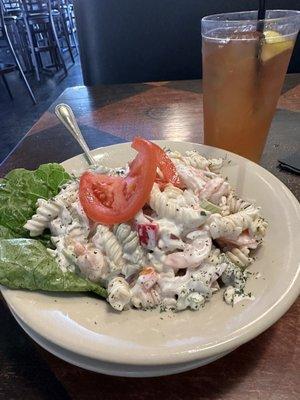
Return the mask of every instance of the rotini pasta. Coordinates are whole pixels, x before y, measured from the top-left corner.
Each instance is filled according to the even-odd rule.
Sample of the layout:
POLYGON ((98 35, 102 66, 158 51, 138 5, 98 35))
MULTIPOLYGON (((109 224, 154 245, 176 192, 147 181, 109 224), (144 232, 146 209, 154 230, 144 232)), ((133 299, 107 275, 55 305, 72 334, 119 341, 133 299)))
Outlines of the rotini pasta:
POLYGON ((234 248, 230 251, 227 251, 226 254, 230 261, 232 261, 234 264, 243 269, 247 268, 254 260, 250 257, 249 256, 250 251, 247 247, 243 247, 241 248, 234 248))
POLYGON ((41 235, 45 229, 49 227, 49 223, 58 216, 61 210, 65 207, 69 206, 75 201, 78 196, 78 184, 76 181, 72 181, 69 185, 65 185, 62 189, 60 193, 52 199, 48 200, 38 199, 37 204, 36 214, 34 214, 30 220, 28 220, 24 226, 25 229, 29 230, 30 236, 35 237, 41 235))
POLYGON ((58 216, 60 210, 63 205, 59 201, 53 200, 49 200, 47 201, 43 199, 38 199, 37 204, 36 214, 32 216, 31 220, 28 220, 24 226, 25 229, 29 230, 31 237, 35 237, 41 235, 45 229, 49 226, 50 221, 51 221, 58 216))
POLYGON ((119 243, 122 247, 123 251, 123 256, 125 263, 123 266, 122 272, 126 278, 130 277, 138 271, 142 267, 146 264, 146 258, 143 250, 139 242, 139 238, 137 232, 133 230, 129 224, 122 224, 118 225, 115 225, 113 231, 119 243))
POLYGON ((250 210, 245 210, 223 217, 218 214, 215 214, 210 217, 209 229, 213 239, 224 238, 231 239, 235 239, 245 230, 251 227, 254 219, 259 215, 256 209, 250 210))
POLYGON ((98 248, 106 255, 108 263, 109 264, 111 273, 120 273, 125 264, 123 257, 123 250, 121 246, 113 232, 106 226, 102 225, 98 225, 96 233, 93 238, 94 245, 98 248))
POLYGON ((223 164, 223 159, 221 158, 208 159, 201 155, 196 151, 186 151, 183 156, 180 152, 174 151, 175 152, 169 151, 168 154, 171 158, 175 164, 181 163, 185 165, 194 167, 194 168, 203 170, 208 168, 211 172, 219 172, 223 164))
POLYGON ((158 185, 154 184, 150 197, 150 204, 151 208, 155 211, 160 218, 165 218, 173 220, 177 223, 186 226, 193 228, 201 226, 206 220, 208 216, 206 212, 202 210, 196 210, 190 207, 186 206, 179 206, 172 196, 170 198, 166 192, 161 192, 158 185))
POLYGON ((224 216, 229 216, 227 215, 233 214, 246 209, 250 206, 251 206, 251 203, 238 197, 232 190, 226 198, 226 196, 222 196, 220 203, 221 210, 221 214, 224 216))
POLYGON ((108 300, 112 307, 118 311, 122 311, 130 303, 131 297, 131 291, 129 285, 124 278, 120 277, 114 277, 108 284, 108 300))

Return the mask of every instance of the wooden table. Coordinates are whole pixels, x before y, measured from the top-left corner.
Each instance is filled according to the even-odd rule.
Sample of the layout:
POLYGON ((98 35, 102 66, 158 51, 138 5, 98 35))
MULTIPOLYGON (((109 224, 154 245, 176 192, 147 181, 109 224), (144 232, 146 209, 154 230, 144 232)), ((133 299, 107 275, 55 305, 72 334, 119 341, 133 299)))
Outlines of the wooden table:
MULTIPOLYGON (((273 400, 295 400, 300 398, 300 365, 299 324, 300 302, 295 303, 284 317, 264 333, 225 357, 211 364, 192 371, 174 376, 146 379, 131 379, 111 377, 89 372, 68 364, 43 350, 33 343, 16 323, 4 303, 0 301, 0 399, 90 399, 112 400, 122 398, 135 400, 162 399, 215 399, 246 400, 250 399, 273 400)), ((78 118, 80 125, 90 147, 94 148, 130 140, 137 134, 150 139, 161 138, 202 143, 202 98, 200 81, 179 81, 173 82, 107 86, 96 88, 77 87, 67 89, 33 127, 0 167, 1 176, 15 167, 35 168, 41 163, 55 161, 60 162, 81 152, 79 147, 52 113, 55 104, 62 102, 70 104, 78 118)), ((290 75, 286 81, 262 160, 262 165, 283 181, 296 196, 300 198, 300 177, 278 169, 278 158, 296 151, 300 152, 300 75, 290 75)))

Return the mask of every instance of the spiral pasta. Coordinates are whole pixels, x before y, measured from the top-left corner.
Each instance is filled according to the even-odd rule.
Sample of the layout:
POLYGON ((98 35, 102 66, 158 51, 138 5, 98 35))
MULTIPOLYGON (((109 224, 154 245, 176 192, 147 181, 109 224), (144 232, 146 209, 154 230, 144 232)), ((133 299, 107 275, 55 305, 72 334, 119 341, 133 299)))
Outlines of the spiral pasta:
POLYGON ((137 232, 133 230, 129 224, 124 223, 119 225, 115 225, 113 231, 119 243, 122 247, 123 251, 123 257, 126 263, 123 267, 122 272, 126 278, 132 275, 138 271, 142 267, 146 264, 146 259, 144 251, 141 246, 139 242, 139 238, 137 232))
POLYGON ((161 192, 157 184, 154 184, 153 188, 150 195, 150 204, 151 208, 155 211, 160 218, 167 218, 175 221, 176 223, 193 228, 201 226, 206 220, 209 215, 202 210, 196 210, 190 207, 186 206, 178 206, 178 204, 173 197, 169 197, 167 193, 161 192))
POLYGON ((226 198, 226 196, 222 196, 220 203, 221 210, 221 214, 224 216, 230 215, 246 209, 250 206, 251 206, 251 203, 238 197, 232 190, 226 198))
POLYGON ((24 226, 25 229, 29 230, 30 236, 35 237, 41 235, 45 229, 49 226, 49 222, 53 220, 53 219, 57 217, 60 211, 63 206, 63 204, 57 200, 49 200, 47 201, 43 199, 38 199, 37 204, 36 214, 34 214, 30 220, 28 220, 24 226))
POLYGON ((247 268, 254 260, 250 257, 249 256, 250 251, 247 247, 243 247, 241 248, 234 248, 231 250, 226 252, 226 255, 230 261, 232 261, 234 264, 243 269, 247 268))
POLYGON ((208 159, 201 155, 197 151, 191 150, 193 151, 186 151, 184 155, 176 151, 172 152, 172 151, 168 152, 169 156, 175 164, 181 163, 185 165, 194 167, 195 168, 203 170, 209 168, 210 171, 215 172, 219 172, 223 164, 223 158, 218 158, 208 159))
POLYGON ((254 236, 258 238, 263 238, 266 234, 267 229, 268 225, 267 221, 263 218, 261 217, 257 217, 252 223, 250 227, 250 229, 254 236))
POLYGON ((213 158, 208 160, 209 162, 209 167, 210 171, 217 173, 219 173, 224 163, 224 160, 221 158, 213 158))
POLYGON ((93 242, 96 247, 103 251, 106 256, 112 273, 116 273, 121 272, 125 264, 125 262, 122 256, 123 252, 122 246, 121 246, 113 232, 106 226, 102 225, 98 225, 96 233, 93 238, 93 242))
POLYGON ((108 297, 107 299, 111 306, 118 311, 122 311, 129 304, 131 297, 131 293, 129 285, 124 278, 120 277, 115 277, 109 282, 108 287, 108 297))
POLYGON ((58 195, 49 200, 41 199, 37 199, 37 208, 35 213, 30 220, 28 220, 24 226, 25 229, 29 230, 30 236, 35 237, 41 235, 45 229, 49 227, 49 223, 57 217, 62 209, 72 204, 78 196, 78 181, 73 181, 68 184, 64 186, 58 195))
POLYGON ((252 210, 252 208, 249 212, 244 210, 227 216, 223 217, 218 214, 215 214, 210 217, 211 223, 210 221, 209 228, 210 232, 213 239, 222 238, 232 239, 236 239, 244 230, 250 228, 254 219, 257 215, 257 210, 252 210))

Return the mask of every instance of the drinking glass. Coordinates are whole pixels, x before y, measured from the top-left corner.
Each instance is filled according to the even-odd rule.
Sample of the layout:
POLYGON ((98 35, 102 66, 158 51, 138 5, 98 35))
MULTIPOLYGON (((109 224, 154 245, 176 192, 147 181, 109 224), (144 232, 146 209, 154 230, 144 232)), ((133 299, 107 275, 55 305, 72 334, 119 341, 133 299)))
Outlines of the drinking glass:
POLYGON ((265 20, 257 21, 257 11, 239 12, 207 16, 202 19, 203 92, 204 112, 204 143, 212 146, 219 147, 234 152, 254 161, 259 162, 281 90, 300 25, 300 11, 282 10, 267 10, 265 20))

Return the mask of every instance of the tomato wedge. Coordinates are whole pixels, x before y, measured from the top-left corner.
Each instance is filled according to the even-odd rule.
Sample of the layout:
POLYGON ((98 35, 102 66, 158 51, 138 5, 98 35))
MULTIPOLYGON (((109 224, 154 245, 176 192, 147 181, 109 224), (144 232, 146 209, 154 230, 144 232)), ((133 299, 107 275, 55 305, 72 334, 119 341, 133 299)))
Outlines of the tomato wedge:
POLYGON ((86 172, 80 177, 79 194, 79 199, 86 214, 91 220, 109 225, 128 221, 133 218, 140 209, 144 206, 148 199, 155 180, 159 157, 158 154, 157 146, 146 140, 138 137, 133 140, 132 147, 139 153, 130 164, 130 173, 125 177, 103 175, 90 172, 86 172))
POLYGON ((164 150, 162 149, 157 145, 153 143, 153 144, 156 148, 157 152, 159 156, 159 161, 158 166, 161 171, 163 175, 163 178, 157 176, 156 181, 162 189, 164 187, 169 183, 170 183, 177 187, 181 188, 185 188, 179 177, 177 172, 176 167, 172 161, 168 156, 164 150))

